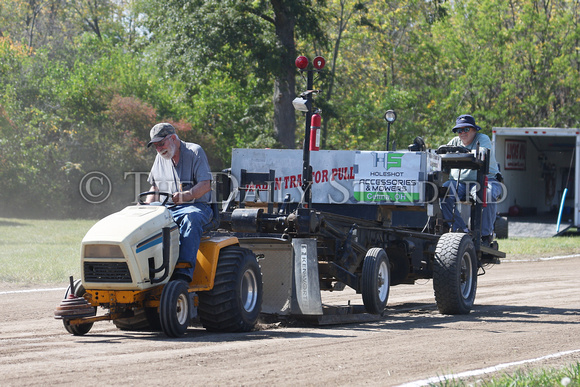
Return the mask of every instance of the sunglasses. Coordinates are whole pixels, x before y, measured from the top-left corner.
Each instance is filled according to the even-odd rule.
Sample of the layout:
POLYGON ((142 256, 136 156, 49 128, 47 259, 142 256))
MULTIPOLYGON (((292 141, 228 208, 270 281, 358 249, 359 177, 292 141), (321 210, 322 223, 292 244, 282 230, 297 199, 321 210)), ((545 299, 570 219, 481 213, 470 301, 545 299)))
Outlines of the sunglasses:
POLYGON ((169 137, 165 138, 164 140, 157 142, 153 144, 156 148, 164 147, 166 143, 169 139, 169 137))
POLYGON ((456 133, 460 134, 469 132, 471 129, 471 127, 466 127, 464 128, 460 128, 456 129, 456 133))

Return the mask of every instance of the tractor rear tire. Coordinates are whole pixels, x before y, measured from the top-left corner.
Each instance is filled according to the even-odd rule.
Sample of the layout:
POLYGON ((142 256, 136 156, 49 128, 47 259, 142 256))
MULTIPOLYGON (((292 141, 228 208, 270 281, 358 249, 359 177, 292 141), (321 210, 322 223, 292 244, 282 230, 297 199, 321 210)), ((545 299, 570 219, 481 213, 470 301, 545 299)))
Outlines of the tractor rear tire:
POLYGON ((446 233, 441 236, 437 244, 435 253, 433 271, 433 284, 436 303, 441 314, 468 314, 472 309, 476 294, 478 265, 473 242, 468 234, 458 233, 446 233))
POLYGON ((191 314, 191 302, 188 291, 188 286, 183 280, 174 280, 167 283, 162 291, 159 310, 160 320, 162 330, 167 336, 176 338, 184 335, 189 325, 191 314))
POLYGON ((363 268, 361 282, 361 290, 363 303, 367 312, 373 314, 382 314, 387 304, 390 287, 390 269, 388 257, 385 251, 381 248, 371 248, 367 252, 363 262, 363 268))
MULTIPOLYGON (((76 336, 81 336, 87 334, 92 328, 94 323, 89 323, 74 325, 70 325, 68 319, 63 319, 63 324, 67 332, 76 336)), ((76 297, 81 297, 85 294, 85 290, 81 280, 78 279, 74 281, 73 286, 74 286, 73 293, 76 297)), ((65 293, 64 299, 68 299, 68 298, 71 293, 71 288, 69 284, 65 293)), ((95 306, 94 311, 95 316, 97 308, 95 306)))
POLYGON ((229 246, 222 249, 219 255, 213 288, 209 292, 198 292, 199 300, 198 314, 201 322, 206 330, 214 332, 245 332, 250 331, 254 328, 261 311, 262 299, 262 274, 255 255, 251 250, 237 246, 229 246))

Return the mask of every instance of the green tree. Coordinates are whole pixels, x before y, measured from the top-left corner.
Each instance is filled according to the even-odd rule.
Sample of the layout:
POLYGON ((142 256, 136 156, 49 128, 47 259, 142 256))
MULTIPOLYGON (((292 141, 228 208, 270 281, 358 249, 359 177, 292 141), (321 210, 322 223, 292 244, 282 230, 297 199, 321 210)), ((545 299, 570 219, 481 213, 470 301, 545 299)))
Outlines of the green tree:
MULTIPOLYGON (((415 1, 381 2, 377 1, 366 1, 356 5, 352 10, 347 28, 333 30, 330 40, 345 42, 340 50, 335 50, 331 59, 334 69, 334 78, 332 113, 337 115, 328 131, 328 147, 335 148, 386 149, 387 126, 382 116, 387 109, 394 109, 398 115, 397 121, 392 127, 391 139, 399 147, 405 147, 417 135, 430 135, 432 128, 425 123, 433 118, 428 109, 439 81, 436 72, 438 55, 430 40, 430 31, 434 22, 445 17, 447 11, 438 3, 415 1)), ((346 4, 336 1, 337 16, 346 4)))
MULTIPOLYGON (((96 169, 105 173, 116 182, 122 182, 124 172, 147 170, 152 155, 145 147, 148 130, 157 120, 171 117, 158 115, 152 104, 146 101, 149 96, 147 84, 157 87, 155 73, 137 57, 125 55, 124 47, 116 46, 106 39, 100 40, 94 35, 84 35, 77 44, 68 48, 76 51, 76 61, 69 68, 69 63, 56 61, 48 50, 40 49, 32 56, 4 38, 0 56, 11 64, 4 68, 0 77, 5 91, 2 100, 2 118, 0 122, 0 159, 3 163, 1 172, 5 190, 0 195, 8 198, 16 194, 25 199, 26 207, 37 214, 54 215, 73 214, 86 205, 79 196, 78 183, 83 174, 96 169)), ((170 101, 174 97, 159 86, 153 101, 157 106, 174 106, 170 101)), ((127 203, 127 198, 118 197, 95 211, 108 212, 120 202, 127 203)))
POLYGON ((296 53, 295 38, 314 39, 323 37, 311 1, 303 0, 230 0, 226 1, 216 0, 203 1, 157 0, 143 3, 143 9, 148 15, 147 25, 157 45, 164 53, 161 63, 171 76, 179 76, 184 82, 195 85, 190 94, 195 95, 200 84, 211 78, 210 73, 217 71, 222 74, 229 74, 231 79, 247 89, 247 79, 253 76, 258 82, 253 90, 248 90, 248 99, 262 101, 267 90, 273 88, 273 127, 277 139, 283 147, 295 148, 295 114, 291 102, 295 96, 295 80, 296 70, 294 64, 296 53))
POLYGON ((451 92, 440 102, 456 111, 471 112, 478 116, 484 127, 499 126, 550 126, 573 127, 578 125, 578 106, 572 101, 577 99, 579 82, 577 41, 578 37, 578 3, 564 0, 554 1, 532 1, 528 0, 504 2, 467 0, 455 2, 454 12, 447 22, 439 24, 436 29, 435 40, 447 62, 446 71, 450 80, 447 87, 451 92))

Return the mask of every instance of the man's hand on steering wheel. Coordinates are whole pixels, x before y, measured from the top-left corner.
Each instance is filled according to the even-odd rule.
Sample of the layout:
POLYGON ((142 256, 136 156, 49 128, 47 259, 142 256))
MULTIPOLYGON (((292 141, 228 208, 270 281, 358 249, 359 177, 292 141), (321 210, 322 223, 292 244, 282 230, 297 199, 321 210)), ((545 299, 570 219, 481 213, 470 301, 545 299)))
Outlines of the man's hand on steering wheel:
POLYGON ((166 205, 171 194, 165 192, 153 191, 149 191, 147 192, 143 192, 139 194, 138 201, 139 204, 144 205, 150 204, 151 203, 147 202, 147 197, 151 195, 157 195, 161 197, 164 197, 163 202, 160 204, 165 205, 166 205))
POLYGON ((192 201, 193 199, 193 194, 189 191, 186 191, 182 192, 177 192, 172 195, 172 199, 174 204, 181 204, 192 201))

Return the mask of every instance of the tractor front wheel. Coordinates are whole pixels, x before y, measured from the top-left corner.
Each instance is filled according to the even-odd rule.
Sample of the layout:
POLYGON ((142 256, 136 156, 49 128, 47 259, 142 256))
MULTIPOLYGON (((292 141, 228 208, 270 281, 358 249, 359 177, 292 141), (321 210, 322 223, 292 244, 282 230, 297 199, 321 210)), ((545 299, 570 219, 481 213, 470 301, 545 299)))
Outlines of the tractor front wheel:
POLYGON ((169 337, 180 337, 184 335, 189 325, 191 314, 191 303, 188 291, 188 285, 183 281, 178 280, 174 281, 169 281, 165 286, 162 291, 160 302, 159 313, 162 331, 169 337))

